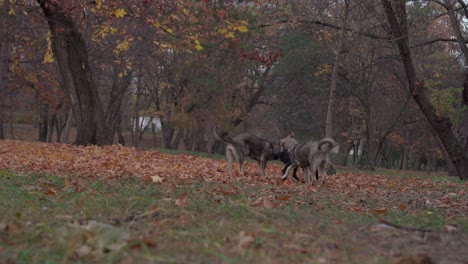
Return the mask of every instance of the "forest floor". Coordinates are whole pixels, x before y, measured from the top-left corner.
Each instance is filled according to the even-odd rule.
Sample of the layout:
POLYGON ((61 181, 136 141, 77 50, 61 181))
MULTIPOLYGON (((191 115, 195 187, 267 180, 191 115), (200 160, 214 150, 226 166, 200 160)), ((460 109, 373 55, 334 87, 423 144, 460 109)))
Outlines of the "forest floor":
POLYGON ((366 172, 340 167, 336 175, 329 176, 324 186, 307 186, 292 179, 280 181, 281 165, 269 163, 266 177, 259 176, 255 163, 246 163, 246 174, 229 176, 225 173, 226 161, 185 154, 169 154, 156 151, 145 151, 116 145, 104 147, 80 147, 69 145, 3 140, 0 144, 0 255, 5 263, 96 263, 340 263, 468 263, 468 184, 455 178, 432 174, 386 170, 366 172))

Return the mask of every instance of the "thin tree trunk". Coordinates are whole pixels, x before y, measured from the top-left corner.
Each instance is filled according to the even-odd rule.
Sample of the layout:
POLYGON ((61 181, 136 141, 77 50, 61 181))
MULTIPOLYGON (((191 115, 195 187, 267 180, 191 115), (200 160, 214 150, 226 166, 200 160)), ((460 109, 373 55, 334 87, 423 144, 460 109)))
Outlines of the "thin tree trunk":
POLYGON ((140 125, 140 113, 141 101, 142 93, 141 76, 138 77, 138 78, 136 94, 136 100, 134 110, 134 118, 132 143, 134 147, 139 147, 141 138, 140 135, 141 130, 140 125))
POLYGON ((48 127, 49 129, 48 120, 49 105, 47 103, 41 103, 39 104, 40 110, 39 108, 40 116, 38 130, 38 140, 42 142, 46 142, 47 141, 48 127))
POLYGON ((331 80, 330 91, 328 102, 326 119, 325 128, 325 137, 333 137, 333 116, 335 105, 336 88, 337 84, 338 77, 339 65, 341 58, 342 50, 345 42, 344 37, 347 26, 348 15, 349 11, 349 4, 347 0, 345 0, 345 3, 343 19, 343 25, 339 32, 338 40, 335 57, 331 80))
POLYGON ((51 143, 53 139, 54 131, 54 127, 57 122, 57 118, 55 113, 53 114, 49 114, 48 118, 49 120, 49 125, 47 138, 47 142, 51 143))
POLYGON ((71 130, 73 114, 73 110, 70 108, 68 113, 65 127, 62 135, 61 142, 67 144, 69 143, 70 134, 71 130))
MULTIPOLYGON (((10 38, 9 33, 10 35, 11 30, 2 30, 0 34, 0 139, 5 139, 5 117, 6 95, 7 85, 9 64, 11 52, 10 38)), ((4 29, 8 28, 7 21, 8 14, 10 2, 8 1, 4 1, 1 5, 0 16, 0 28, 4 29)))

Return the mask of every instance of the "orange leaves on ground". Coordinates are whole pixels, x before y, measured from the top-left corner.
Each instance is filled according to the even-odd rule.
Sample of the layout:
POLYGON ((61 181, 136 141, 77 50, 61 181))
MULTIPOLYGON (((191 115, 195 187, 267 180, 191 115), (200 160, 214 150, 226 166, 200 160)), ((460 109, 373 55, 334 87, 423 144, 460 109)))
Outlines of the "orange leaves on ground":
MULTIPOLYGON (((65 177, 63 189, 71 189, 79 192, 84 188, 77 179, 84 177, 106 179, 137 177, 148 183, 153 183, 169 186, 180 186, 189 181, 222 183, 222 187, 217 187, 213 194, 213 201, 222 202, 225 196, 241 195, 244 191, 235 185, 240 182, 254 185, 266 191, 251 197, 251 206, 268 209, 295 204, 312 204, 319 209, 323 206, 321 199, 330 204, 347 210, 382 217, 393 211, 410 213, 417 208, 427 208, 427 212, 438 209, 444 209, 448 217, 457 215, 468 210, 468 194, 465 189, 468 183, 455 183, 447 181, 435 181, 418 177, 397 177, 344 172, 328 177, 324 186, 309 186, 290 178, 281 182, 281 166, 273 163, 268 164, 266 173, 268 177, 260 177, 256 163, 247 163, 244 167, 244 176, 240 176, 237 171, 238 164, 234 164, 232 176, 226 173, 226 160, 215 160, 188 155, 175 155, 165 154, 155 151, 143 151, 118 145, 101 147, 93 146, 82 147, 72 145, 0 140, 0 170, 9 170, 15 172, 28 172, 45 173, 65 177)), ((51 196, 57 195, 61 192, 54 186, 44 185, 39 190, 51 196)), ((177 206, 183 206, 187 203, 189 195, 184 193, 174 201, 177 206)))
POLYGON ((62 176, 73 176, 93 178, 116 178, 132 176, 139 177, 149 182, 155 182, 162 183, 168 179, 172 178, 185 179, 200 178, 207 181, 215 177, 220 177, 224 174, 218 170, 218 163, 211 160, 185 155, 174 155, 164 154, 154 151, 142 151, 117 145, 103 147, 91 146, 83 147, 71 145, 38 143, 15 141, 2 141, 0 143, 0 169, 6 169, 17 172, 42 172, 62 176))

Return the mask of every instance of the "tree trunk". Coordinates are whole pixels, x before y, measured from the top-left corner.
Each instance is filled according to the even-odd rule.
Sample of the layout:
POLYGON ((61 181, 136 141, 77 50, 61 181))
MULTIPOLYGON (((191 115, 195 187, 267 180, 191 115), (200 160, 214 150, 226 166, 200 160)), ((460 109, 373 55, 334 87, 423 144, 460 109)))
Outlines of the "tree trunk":
POLYGON ((48 119, 49 105, 46 103, 39 103, 39 114, 40 112, 38 131, 38 140, 41 142, 45 142, 47 141, 47 137, 49 125, 48 124, 48 119))
POLYGON ((119 77, 119 69, 116 67, 114 67, 112 87, 110 94, 110 98, 105 115, 106 117, 106 123, 108 130, 109 135, 107 136, 113 140, 117 132, 119 143, 123 145, 122 142, 124 142, 123 137, 121 138, 122 107, 124 101, 127 96, 127 92, 133 78, 133 73, 129 73, 123 77, 119 77))
MULTIPOLYGON (((8 75, 9 63, 11 51, 10 40, 10 35, 11 30, 6 30, 2 30, 0 34, 0 139, 5 139, 5 115, 6 95, 8 75)), ((8 27, 7 23, 6 23, 10 4, 9 1, 5 1, 1 4, 0 17, 0 28, 7 29, 8 27)))
POLYGON ((441 141, 444 149, 446 150, 456 169, 460 179, 464 180, 468 179, 468 159, 454 134, 451 129, 452 123, 446 118, 437 116, 428 98, 425 93, 425 83, 417 79, 416 71, 410 49, 406 17, 406 0, 400 0, 393 1, 387 0, 381 0, 388 21, 390 25, 394 41, 397 45, 406 74, 409 89, 413 98, 441 141))
POLYGON ((86 44, 81 34, 73 21, 62 8, 60 2, 49 0, 37 0, 41 7, 44 14, 47 19, 51 35, 52 46, 54 54, 57 59, 66 92, 70 98, 71 103, 75 116, 77 128, 77 132, 75 144, 80 145, 96 144, 101 145, 111 144, 112 140, 105 136, 108 135, 101 103, 99 95, 93 79, 89 65, 86 44))
POLYGON ((408 170, 408 149, 406 145, 406 143, 402 148, 401 160, 400 169, 401 170, 408 170))
POLYGON ((73 117, 73 110, 70 108, 69 112, 68 112, 65 126, 63 130, 62 136, 61 138, 61 142, 67 144, 69 143, 69 141, 71 129, 73 117))
POLYGON ((51 143, 53 139, 54 131, 54 127, 57 122, 57 118, 56 113, 52 114, 49 114, 48 118, 49 122, 49 125, 47 138, 47 142, 51 143))
POLYGON ((178 149, 179 145, 180 145, 180 141, 182 140, 183 133, 181 129, 180 128, 176 135, 173 139, 173 142, 171 144, 171 149, 178 149))
POLYGON ((345 0, 345 3, 343 19, 343 25, 339 32, 334 63, 331 80, 330 91, 328 102, 326 119, 325 128, 325 137, 333 137, 333 115, 335 106, 334 106, 336 90, 337 83, 338 77, 339 65, 341 58, 342 51, 344 44, 344 37, 347 26, 348 15, 349 11, 349 4, 347 0, 345 0))
POLYGON ((141 133, 140 125, 141 127, 140 120, 140 112, 142 92, 141 81, 142 76, 139 76, 138 79, 136 94, 136 100, 134 110, 134 116, 133 123, 134 121, 133 128, 133 134, 132 143, 134 147, 139 147, 140 143, 140 131, 141 133))
MULTIPOLYGON (((468 46, 466 45, 466 41, 463 35, 460 24, 460 20, 457 18, 457 14, 451 1, 446 0, 444 1, 445 5, 444 6, 447 10, 448 15, 458 44, 466 60, 468 60, 468 46)), ((468 157, 468 142, 465 140, 468 139, 468 111, 465 110, 463 115, 462 122, 458 130, 458 134, 464 137, 465 141, 460 141, 460 137, 458 137, 459 143, 463 150, 465 157, 468 157)), ((462 102, 464 106, 468 105, 468 69, 465 72, 465 78, 463 83, 462 102)), ((468 17, 468 6, 461 0, 457 0, 463 9, 465 17, 465 19, 461 19, 461 21, 465 21, 468 17)), ((454 176, 454 166, 453 162, 447 162, 448 171, 450 176, 454 176)))
POLYGON ((344 143, 340 144, 340 152, 336 159, 336 164, 342 166, 347 166, 349 155, 349 154, 351 150, 354 146, 354 142, 352 141, 345 141, 344 143))

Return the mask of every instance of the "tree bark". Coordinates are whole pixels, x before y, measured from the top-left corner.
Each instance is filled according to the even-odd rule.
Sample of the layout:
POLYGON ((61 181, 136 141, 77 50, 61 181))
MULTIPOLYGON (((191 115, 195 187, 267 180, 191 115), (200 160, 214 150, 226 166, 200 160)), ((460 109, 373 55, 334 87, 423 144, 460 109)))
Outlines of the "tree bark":
POLYGON ((339 65, 341 58, 342 51, 344 44, 344 34, 346 30, 349 10, 349 4, 347 0, 345 0, 345 3, 343 19, 343 25, 339 32, 334 63, 331 79, 330 92, 328 102, 326 119, 325 126, 325 137, 333 137, 333 115, 335 106, 335 99, 336 89, 338 78, 339 65))
MULTIPOLYGON (((458 20, 456 12, 455 12, 453 3, 449 0, 445 0, 445 4, 444 6, 447 10, 448 15, 457 40, 457 42, 466 60, 468 61, 468 46, 467 46, 460 27, 460 21, 458 20)), ((458 130, 458 139, 464 150, 465 156, 468 156, 468 111, 465 110, 463 116, 462 121, 458 130)), ((463 83, 462 102, 463 105, 468 105, 468 69, 465 72, 465 78, 463 83)), ((458 0, 459 3, 463 8, 465 16, 465 19, 468 19, 468 8, 466 4, 462 0, 458 0)))
POLYGON ((59 2, 50 0, 36 0, 40 5, 48 23, 51 34, 52 48, 58 63, 66 92, 70 98, 71 104, 75 117, 77 128, 77 132, 75 144, 80 145, 96 144, 101 145, 112 144, 112 139, 108 138, 107 130, 100 98, 91 73, 88 60, 88 54, 85 41, 74 22, 66 13, 59 2))
POLYGON ((452 124, 448 118, 437 116, 425 92, 425 84, 417 78, 416 72, 410 48, 406 16, 406 0, 381 0, 387 20, 392 30, 393 40, 397 45, 401 60, 404 67, 411 95, 435 132, 449 155, 455 166, 460 179, 464 180, 468 179, 468 159, 454 134, 451 129, 452 124))
MULTIPOLYGON (((8 75, 9 63, 11 51, 10 40, 9 33, 10 35, 10 30, 2 30, 0 34, 0 97, 0 139, 5 139, 5 112, 6 98, 6 94, 8 75)), ((8 28, 6 21, 8 20, 6 19, 10 4, 9 1, 3 1, 0 12, 0 27, 4 29, 8 28)))
POLYGON ((140 134, 141 130, 140 117, 141 99, 142 95, 142 89, 141 80, 142 76, 139 76, 138 79, 136 94, 136 100, 134 110, 134 117, 133 122, 134 120, 133 129, 133 134, 132 143, 134 147, 139 147, 140 143, 140 134))
POLYGON ((38 140, 41 142, 45 142, 47 141, 48 127, 49 129, 48 120, 49 104, 40 102, 42 103, 39 103, 39 115, 38 136, 38 140))
POLYGON ((69 142, 70 135, 72 122, 74 116, 73 115, 73 110, 70 108, 68 112, 65 126, 62 133, 60 141, 63 143, 68 144, 69 142))

